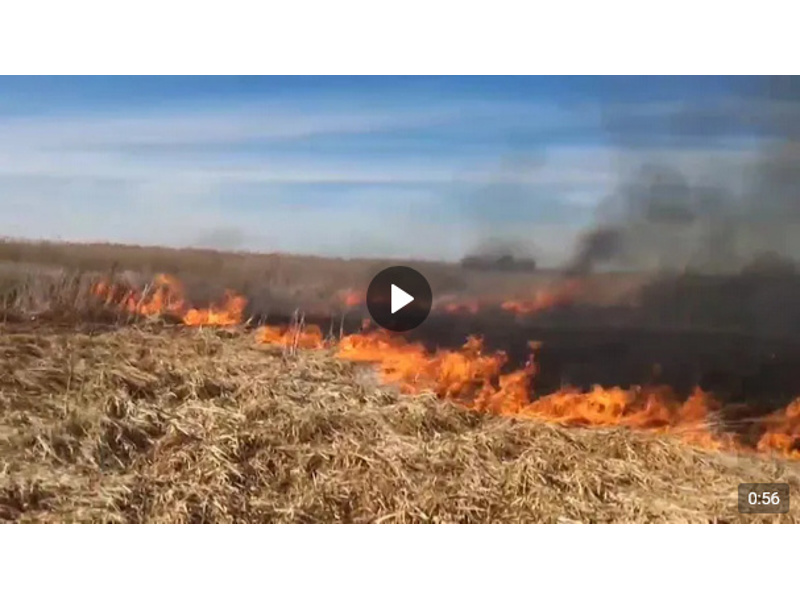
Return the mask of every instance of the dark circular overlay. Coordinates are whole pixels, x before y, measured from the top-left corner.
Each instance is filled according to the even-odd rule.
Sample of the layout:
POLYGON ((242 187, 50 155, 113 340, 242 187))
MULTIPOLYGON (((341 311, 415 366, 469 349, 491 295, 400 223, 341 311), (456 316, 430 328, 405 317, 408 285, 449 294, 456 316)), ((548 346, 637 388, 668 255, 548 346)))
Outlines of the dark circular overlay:
POLYGON ((424 322, 431 310, 432 304, 432 292, 429 283, 418 271, 405 266, 394 266, 383 270, 374 277, 367 290, 366 301, 368 310, 372 318, 379 326, 394 332, 404 332, 415 328, 424 322), (391 300, 392 284, 415 299, 392 315, 391 311, 391 300))

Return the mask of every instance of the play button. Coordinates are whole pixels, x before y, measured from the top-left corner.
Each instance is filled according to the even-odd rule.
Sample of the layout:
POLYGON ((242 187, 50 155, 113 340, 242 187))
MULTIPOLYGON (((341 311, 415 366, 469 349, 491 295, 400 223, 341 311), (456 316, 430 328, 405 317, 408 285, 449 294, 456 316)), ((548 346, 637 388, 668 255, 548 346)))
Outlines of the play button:
POLYGON ((417 271, 408 267, 394 266, 383 270, 376 275, 368 287, 366 301, 368 310, 373 320, 381 327, 397 332, 408 331, 418 326, 427 318, 432 306, 432 292, 427 280, 417 271))
POLYGON ((395 314, 399 310, 411 303, 414 299, 412 296, 392 283, 391 288, 391 314, 395 314))

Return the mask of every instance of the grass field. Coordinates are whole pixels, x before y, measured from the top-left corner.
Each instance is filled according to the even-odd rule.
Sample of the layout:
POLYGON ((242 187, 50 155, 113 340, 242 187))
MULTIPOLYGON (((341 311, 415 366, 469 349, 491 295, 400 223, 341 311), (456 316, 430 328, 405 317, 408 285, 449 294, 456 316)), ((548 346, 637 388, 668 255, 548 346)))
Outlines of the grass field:
MULTIPOLYGON (((93 302, 87 291, 93 273, 130 270, 126 277, 146 277, 159 269, 214 287, 234 287, 235 279, 270 288, 271 299, 295 285, 303 299, 363 281, 375 264, 292 257, 222 256, 221 261, 257 261, 228 268, 206 267, 203 251, 134 250, 115 247, 49 246, 0 246, 5 265, 4 321, 0 333, 0 520, 31 522, 798 522, 797 508, 784 515, 740 515, 737 510, 737 485, 742 482, 788 481, 795 501, 800 487, 800 462, 693 448, 674 437, 617 427, 590 429, 561 427, 538 420, 483 414, 425 392, 405 393, 380 383, 371 367, 336 358, 330 350, 266 344, 248 327, 194 328, 114 314, 93 302), (268 261, 299 267, 267 267, 268 261)), ((530 277, 490 274, 464 275, 455 267, 442 265, 439 286, 463 290, 480 284, 470 277, 496 277, 510 287, 529 285, 530 277)))
MULTIPOLYGON (((252 311, 292 310, 301 305, 309 309, 323 306, 345 289, 365 290, 376 273, 398 261, 379 259, 341 259, 275 254, 235 253, 210 250, 130 246, 114 244, 78 244, 0 240, 0 291, 11 289, 33 273, 37 279, 73 277, 77 274, 121 275, 145 283, 158 273, 167 273, 180 279, 198 304, 219 298, 223 290, 231 289, 248 297, 252 311)), ((519 293, 526 294, 559 276, 554 272, 514 273, 462 270, 458 265, 438 262, 402 261, 405 265, 423 270, 436 298, 464 295, 469 296, 488 290, 499 297, 507 297, 519 293)), ((626 294, 641 281, 641 276, 606 276, 597 280, 589 290, 594 302, 610 302, 626 294)))
POLYGON ((738 482, 787 480, 796 494, 800 489, 800 473, 793 463, 764 459, 739 458, 692 449, 669 437, 618 430, 567 429, 545 424, 477 414, 427 395, 405 396, 375 384, 369 370, 334 359, 323 351, 288 351, 256 343, 252 333, 142 326, 89 334, 55 328, 6 325, 0 334, 0 362, 2 366, 0 436, 0 518, 7 521, 40 522, 670 522, 797 522, 797 512, 778 516, 741 516, 735 507, 738 482))

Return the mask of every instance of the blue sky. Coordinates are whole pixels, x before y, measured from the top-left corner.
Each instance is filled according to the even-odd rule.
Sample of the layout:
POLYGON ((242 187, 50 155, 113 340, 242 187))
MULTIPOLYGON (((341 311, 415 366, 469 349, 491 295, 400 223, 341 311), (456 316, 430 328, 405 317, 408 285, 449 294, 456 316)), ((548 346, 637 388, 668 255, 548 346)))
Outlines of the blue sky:
POLYGON ((757 94, 762 82, 747 78, 444 77, 438 78, 305 77, 5 78, 0 78, 0 235, 82 241, 99 240, 168 245, 212 245, 223 248, 355 256, 361 255, 455 259, 488 240, 505 240, 528 247, 546 262, 558 262, 568 254, 577 233, 594 219, 596 207, 638 163, 655 161, 679 168, 689 180, 720 179, 728 181, 748 161, 763 130, 741 116, 764 114, 763 103, 777 101, 757 94))

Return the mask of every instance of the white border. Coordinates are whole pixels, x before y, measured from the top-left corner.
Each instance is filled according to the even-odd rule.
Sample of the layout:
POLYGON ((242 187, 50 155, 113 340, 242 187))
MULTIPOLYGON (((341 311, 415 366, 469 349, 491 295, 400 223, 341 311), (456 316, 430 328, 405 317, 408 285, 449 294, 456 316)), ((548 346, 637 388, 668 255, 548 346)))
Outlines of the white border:
MULTIPOLYGON (((391 4, 361 1, 268 3, 229 1, 223 3, 143 0, 127 3, 101 1, 44 2, 34 0, 4 7, 0 28, 0 72, 14 74, 234 74, 643 73, 796 73, 795 23, 784 2, 763 1, 753 5, 681 0, 660 4, 636 2, 483 3, 408 1, 391 4)), ((453 527, 198 527, 5 526, 0 551, 5 597, 79 595, 83 598, 164 598, 293 597, 385 597, 500 598, 519 595, 549 597, 661 597, 752 598, 772 594, 794 582, 793 529, 765 526, 453 527)))
POLYGON ((795 20, 786 1, 762 0, 757 4, 713 1, 680 0, 658 3, 624 0, 562 0, 542 3, 502 0, 480 3, 454 0, 385 2, 369 0, 296 0, 284 2, 228 0, 224 3, 195 0, 108 2, 104 0, 32 0, 4 5, 0 28, 0 73, 13 74, 557 74, 797 74, 795 20))
POLYGON ((92 526, 12 526, 2 527, 3 596, 11 598, 68 597, 141 600, 143 592, 153 598, 392 598, 598 598, 782 598, 778 591, 794 585, 795 559, 791 551, 795 530, 785 526, 754 525, 710 526, 455 526, 221 526, 211 527, 143 526, 114 527, 92 526))

